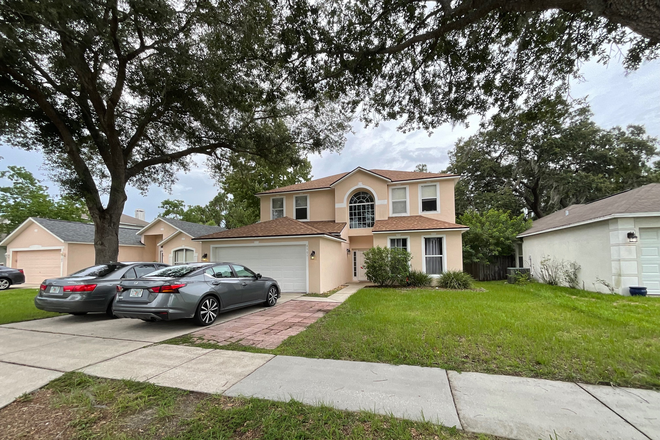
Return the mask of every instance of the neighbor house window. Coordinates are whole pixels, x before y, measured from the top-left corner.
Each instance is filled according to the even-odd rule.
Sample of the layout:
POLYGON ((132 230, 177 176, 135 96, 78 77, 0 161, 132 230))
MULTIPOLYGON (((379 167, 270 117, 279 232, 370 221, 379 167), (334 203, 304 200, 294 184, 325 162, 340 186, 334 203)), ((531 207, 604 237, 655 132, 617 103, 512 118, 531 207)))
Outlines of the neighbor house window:
POLYGON ((179 249, 174 251, 173 256, 174 264, 181 264, 194 262, 194 251, 191 249, 179 249))
POLYGON ((397 187, 391 189, 391 211, 392 215, 404 215, 408 213, 407 187, 397 187))
POLYGON ((425 268, 426 274, 441 274, 443 271, 443 237, 428 237, 424 239, 424 248, 425 268))
POLYGON ((421 212, 438 212, 438 184, 432 184, 430 185, 420 185, 421 205, 421 212))
POLYGON ((284 197, 271 198, 271 219, 276 219, 284 217, 284 197))
POLYGON ((403 249, 407 251, 408 249, 408 238, 390 238, 390 248, 396 248, 403 249))
POLYGON ((358 192, 352 196, 349 202, 349 226, 351 229, 362 228, 369 228, 373 227, 375 220, 375 205, 373 196, 366 192, 358 192))
POLYGON ((294 200, 295 206, 295 220, 309 220, 308 213, 308 195, 302 196, 295 196, 294 200))

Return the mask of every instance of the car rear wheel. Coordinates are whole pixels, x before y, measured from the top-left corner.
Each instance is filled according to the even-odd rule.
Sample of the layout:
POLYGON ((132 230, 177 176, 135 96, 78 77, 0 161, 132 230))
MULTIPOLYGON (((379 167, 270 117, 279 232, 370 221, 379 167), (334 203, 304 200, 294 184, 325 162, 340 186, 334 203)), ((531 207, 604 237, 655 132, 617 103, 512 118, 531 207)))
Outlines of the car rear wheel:
POLYGON ((9 288, 11 284, 10 280, 5 278, 1 278, 3 279, 0 279, 0 290, 5 290, 9 288))
POLYGON ((195 320, 197 324, 203 326, 207 326, 213 324, 217 318, 220 310, 220 306, 218 300, 213 296, 204 297, 198 306, 195 316, 195 320))
POLYGON ((269 307, 276 305, 278 298, 278 290, 275 286, 271 286, 268 291, 267 296, 266 305, 269 307))

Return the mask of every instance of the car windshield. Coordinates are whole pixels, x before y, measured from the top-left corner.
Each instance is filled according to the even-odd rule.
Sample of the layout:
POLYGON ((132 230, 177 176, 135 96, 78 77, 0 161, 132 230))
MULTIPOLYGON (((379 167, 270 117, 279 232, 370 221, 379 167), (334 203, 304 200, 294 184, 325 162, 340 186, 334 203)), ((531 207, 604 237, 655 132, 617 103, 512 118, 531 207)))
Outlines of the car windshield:
POLYGON ((97 265, 86 268, 74 273, 69 276, 71 277, 100 277, 105 276, 125 266, 125 264, 117 263, 109 264, 97 265))
POLYGON ((174 266, 168 267, 163 268, 150 273, 145 276, 152 277, 175 277, 173 278, 183 277, 201 268, 198 266, 183 265, 174 266))

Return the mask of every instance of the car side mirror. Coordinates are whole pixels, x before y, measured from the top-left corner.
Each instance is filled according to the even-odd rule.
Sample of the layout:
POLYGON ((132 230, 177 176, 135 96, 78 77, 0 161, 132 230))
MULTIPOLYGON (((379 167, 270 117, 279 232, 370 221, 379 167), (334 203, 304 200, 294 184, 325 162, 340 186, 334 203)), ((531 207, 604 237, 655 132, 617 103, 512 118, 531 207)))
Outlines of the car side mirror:
POLYGON ((256 274, 256 279, 258 280, 262 278, 262 275, 259 273, 256 274))

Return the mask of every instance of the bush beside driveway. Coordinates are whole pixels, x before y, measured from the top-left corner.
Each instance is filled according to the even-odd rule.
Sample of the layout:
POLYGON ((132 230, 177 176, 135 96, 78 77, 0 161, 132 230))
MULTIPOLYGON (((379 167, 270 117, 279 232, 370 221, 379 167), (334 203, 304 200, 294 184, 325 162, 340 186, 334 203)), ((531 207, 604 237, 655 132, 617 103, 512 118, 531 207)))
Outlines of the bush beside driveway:
POLYGON ((660 300, 654 298, 622 297, 533 283, 525 286, 514 286, 499 282, 477 283, 483 291, 449 291, 430 289, 365 288, 361 290, 305 331, 288 339, 277 349, 268 353, 308 357, 440 367, 446 369, 601 384, 660 389, 660 300))

